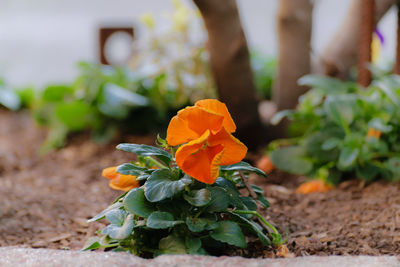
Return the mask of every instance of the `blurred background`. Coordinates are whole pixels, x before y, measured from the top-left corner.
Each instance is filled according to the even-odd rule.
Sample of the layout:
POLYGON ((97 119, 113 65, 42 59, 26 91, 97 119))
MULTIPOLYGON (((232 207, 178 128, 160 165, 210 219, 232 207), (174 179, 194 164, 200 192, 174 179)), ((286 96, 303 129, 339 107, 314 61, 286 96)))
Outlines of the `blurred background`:
MULTIPOLYGON (((77 76, 78 72, 76 65, 78 61, 98 62, 98 46, 97 29, 103 25, 132 25, 135 29, 135 38, 139 40, 147 33, 139 20, 140 16, 149 12, 153 13, 157 22, 161 22, 156 31, 162 31, 170 22, 166 16, 166 12, 172 12, 174 8, 170 1, 160 0, 115 0, 111 2, 107 0, 88 0, 84 1, 70 0, 60 0, 56 1, 48 0, 1 0, 0 5, 0 75, 11 84, 17 86, 31 85, 40 87, 55 82, 67 82, 77 76)), ((259 50, 268 55, 273 56, 277 54, 276 16, 279 0, 238 0, 239 11, 250 48, 259 50)), ((330 1, 326 0, 316 0, 314 5, 312 47, 317 54, 328 43, 340 24, 351 1, 343 0, 330 1)), ((394 54, 396 23, 395 8, 392 8, 379 23, 378 28, 386 39, 382 49, 382 57, 391 58, 394 54)), ((126 49, 126 42, 121 41, 115 41, 110 52, 115 58, 122 58, 126 49)), ((195 9, 193 1, 181 0, 186 5, 195 9)))

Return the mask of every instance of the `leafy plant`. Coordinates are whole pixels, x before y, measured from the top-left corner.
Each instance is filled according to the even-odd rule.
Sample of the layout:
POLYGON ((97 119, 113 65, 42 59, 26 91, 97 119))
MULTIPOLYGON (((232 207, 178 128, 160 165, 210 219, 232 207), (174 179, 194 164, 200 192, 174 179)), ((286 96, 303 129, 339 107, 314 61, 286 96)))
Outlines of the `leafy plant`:
POLYGON ((13 110, 18 110, 21 106, 21 102, 19 97, 15 90, 8 86, 4 81, 0 79, 0 105, 8 109, 13 110))
POLYGON ((268 57, 258 51, 252 50, 250 56, 251 54, 251 65, 253 70, 255 86, 258 93, 261 98, 266 99, 271 99, 272 95, 272 86, 276 78, 277 70, 277 59, 273 57, 268 57))
POLYGON ((271 159, 278 168, 292 173, 305 175, 318 178, 334 184, 348 177, 358 177, 367 181, 382 178, 392 181, 400 180, 400 170, 397 165, 400 161, 400 137, 399 133, 400 125, 400 77, 394 75, 382 77, 376 80, 367 88, 363 88, 352 82, 342 82, 332 78, 316 76, 305 76, 299 80, 299 84, 311 86, 313 88, 302 96, 296 110, 282 111, 273 118, 275 124, 285 116, 293 122, 289 128, 293 138, 276 141, 270 145, 271 153, 271 159))
POLYGON ((150 146, 133 144, 120 144, 117 148, 137 155, 138 161, 123 164, 117 167, 105 169, 102 174, 110 180, 110 186, 127 192, 120 197, 108 208, 89 221, 107 219, 110 224, 97 233, 101 236, 89 239, 83 250, 103 248, 119 251, 127 251, 143 257, 154 257, 161 254, 197 254, 204 255, 221 253, 228 246, 243 248, 247 247, 245 234, 257 236, 264 245, 279 245, 283 243, 279 232, 257 212, 258 206, 268 207, 269 203, 264 197, 262 189, 254 185, 249 185, 247 179, 249 173, 254 172, 260 175, 265 175, 262 171, 242 161, 247 148, 230 134, 235 130, 235 126, 224 104, 216 100, 209 99, 196 102, 195 106, 186 108, 171 120, 166 140, 158 138, 157 142, 160 148, 150 146), (239 189, 248 189, 249 195, 244 197, 239 189), (231 165, 223 165, 229 161, 231 165))
POLYGON ((167 126, 169 120, 177 110, 201 98, 215 97, 215 87, 209 71, 208 58, 204 46, 204 38, 197 39, 193 32, 198 32, 202 25, 198 23, 198 14, 184 6, 178 1, 174 1, 176 8, 174 13, 168 15, 172 25, 163 32, 157 31, 157 26, 151 15, 146 15, 143 20, 147 28, 148 38, 144 37, 135 42, 133 59, 129 66, 121 67, 104 66, 96 64, 79 63, 80 75, 74 82, 67 84, 59 84, 51 85, 37 93, 31 104, 35 117, 39 123, 49 127, 49 134, 43 150, 64 146, 68 133, 91 130, 96 140, 107 141, 117 130, 122 129, 129 132, 140 133, 159 132, 167 126))

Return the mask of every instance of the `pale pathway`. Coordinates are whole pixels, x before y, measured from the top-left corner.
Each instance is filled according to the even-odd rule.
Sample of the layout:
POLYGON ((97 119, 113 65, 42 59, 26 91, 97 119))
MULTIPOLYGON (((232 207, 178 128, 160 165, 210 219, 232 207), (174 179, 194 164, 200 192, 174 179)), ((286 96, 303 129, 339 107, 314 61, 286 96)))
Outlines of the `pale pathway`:
POLYGON ((147 260, 124 253, 100 252, 91 252, 69 251, 42 249, 31 249, 11 247, 4 247, 0 249, 0 266, 4 267, 13 266, 36 266, 40 267, 55 266, 121 266, 144 266, 148 267, 187 266, 193 267, 200 266, 210 266, 223 267, 228 266, 232 267, 239 266, 254 267, 263 266, 279 267, 277 266, 306 267, 321 267, 330 266, 351 267, 355 266, 372 267, 389 267, 400 266, 400 260, 393 256, 382 256, 378 257, 372 256, 339 256, 319 257, 313 256, 284 259, 247 259, 239 257, 220 257, 198 256, 183 255, 169 256, 164 255, 152 260, 147 260))

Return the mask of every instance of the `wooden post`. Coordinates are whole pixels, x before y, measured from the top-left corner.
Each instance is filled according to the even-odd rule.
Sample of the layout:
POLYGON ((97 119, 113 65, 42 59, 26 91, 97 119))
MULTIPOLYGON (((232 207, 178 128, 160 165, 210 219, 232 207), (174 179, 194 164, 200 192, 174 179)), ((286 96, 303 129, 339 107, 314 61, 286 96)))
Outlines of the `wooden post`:
MULTIPOLYGON (((330 41, 327 46, 319 56, 313 67, 316 73, 323 74, 339 78, 343 80, 348 80, 350 77, 350 71, 357 63, 359 48, 359 41, 361 22, 361 10, 360 5, 365 0, 351 0, 347 14, 330 41)), ((380 0, 375 2, 375 26, 380 20, 395 3, 398 0, 380 0)))
POLYGON ((361 11, 361 21, 360 30, 359 45, 358 68, 358 78, 357 80, 360 85, 366 87, 370 84, 372 78, 371 73, 368 68, 368 64, 372 63, 371 62, 371 49, 372 37, 374 29, 374 14, 375 4, 374 0, 362 0, 360 5, 361 11))

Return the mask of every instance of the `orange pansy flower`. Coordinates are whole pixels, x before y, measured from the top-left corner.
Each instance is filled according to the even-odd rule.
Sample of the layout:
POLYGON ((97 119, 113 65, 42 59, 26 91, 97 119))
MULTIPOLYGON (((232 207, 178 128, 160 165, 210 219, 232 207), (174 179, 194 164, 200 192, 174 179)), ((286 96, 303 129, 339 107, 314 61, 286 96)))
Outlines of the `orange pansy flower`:
POLYGON ((128 191, 133 188, 139 187, 139 183, 136 179, 136 176, 130 175, 126 175, 116 172, 118 166, 113 166, 115 167, 110 167, 103 170, 101 175, 109 179, 110 179, 109 186, 112 188, 117 190, 128 191))
POLYGON ((219 165, 229 165, 237 163, 243 159, 247 152, 247 147, 231 134, 236 130, 236 126, 225 104, 215 99, 207 99, 196 102, 194 106, 191 106, 179 111, 177 115, 171 119, 170 123, 167 130, 167 143, 172 146, 183 145, 178 148, 175 156, 177 164, 185 173, 202 182, 209 184, 214 183, 219 176, 219 165))
POLYGON ((382 133, 382 132, 373 128, 369 128, 368 130, 367 137, 373 137, 377 139, 379 139, 382 133))
POLYGON ((326 184, 324 181, 320 180, 312 180, 302 184, 297 188, 296 193, 303 194, 308 194, 318 192, 326 192, 334 188, 333 187, 333 186, 326 184))

